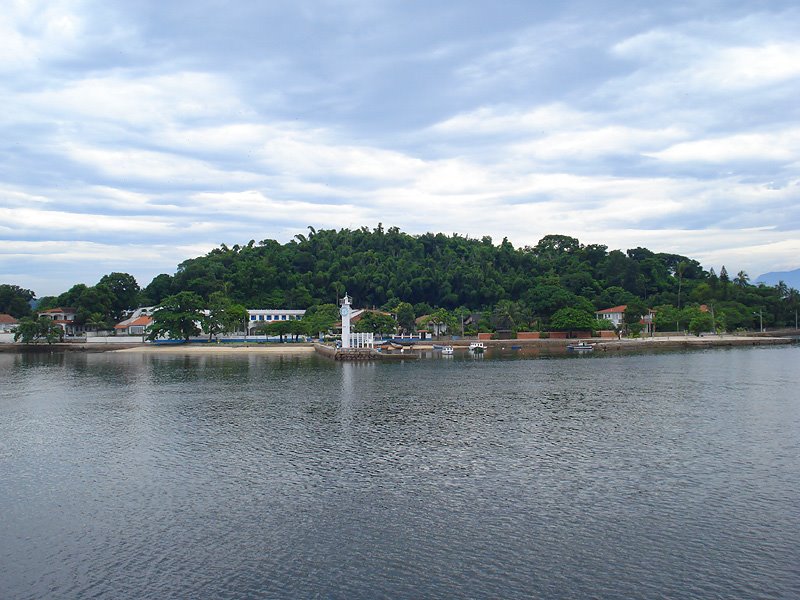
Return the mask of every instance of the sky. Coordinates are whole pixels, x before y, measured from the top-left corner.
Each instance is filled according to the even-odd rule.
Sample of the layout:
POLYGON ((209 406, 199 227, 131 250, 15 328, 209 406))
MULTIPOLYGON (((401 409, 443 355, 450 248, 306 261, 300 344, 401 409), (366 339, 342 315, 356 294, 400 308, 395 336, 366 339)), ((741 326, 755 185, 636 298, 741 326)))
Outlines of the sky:
POLYGON ((272 239, 285 242, 308 228, 398 227, 409 233, 442 232, 511 241, 516 246, 533 245, 546 234, 562 234, 624 250, 640 246, 699 259, 704 266, 757 274, 800 267, 800 9, 795 1, 527 1, 433 0, 154 1, 3 0, 0 44, 0 281, 32 289, 40 296, 57 294, 77 283, 93 284, 112 271, 130 272, 143 287, 158 273, 174 273, 178 264, 218 246, 272 239))

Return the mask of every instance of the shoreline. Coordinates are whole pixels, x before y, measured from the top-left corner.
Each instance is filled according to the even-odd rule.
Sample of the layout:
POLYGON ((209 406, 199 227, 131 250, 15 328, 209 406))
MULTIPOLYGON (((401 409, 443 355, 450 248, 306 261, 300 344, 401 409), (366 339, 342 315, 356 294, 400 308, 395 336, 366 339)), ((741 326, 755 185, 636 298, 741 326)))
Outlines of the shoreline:
MULTIPOLYGON (((701 337, 680 335, 649 338, 636 338, 610 339, 594 338, 509 340, 482 340, 488 350, 505 350, 511 347, 566 352, 567 345, 580 341, 588 342, 594 346, 595 351, 606 352, 620 352, 657 349, 700 349, 716 347, 782 345, 797 343, 797 337, 774 337, 757 334, 748 336, 734 335, 718 335, 701 337)), ((79 343, 33 344, 0 344, 0 353, 40 353, 69 352, 102 353, 175 354, 308 354, 316 352, 314 342, 303 342, 271 345, 255 344, 182 344, 177 345, 111 344, 79 343)), ((409 353, 434 351, 434 345, 450 345, 459 350, 466 350, 472 340, 426 340, 422 343, 415 344, 409 353)))
POLYGON ((144 353, 167 354, 231 354, 252 353, 257 354, 261 353, 274 354, 296 354, 311 353, 315 352, 313 344, 300 343, 302 344, 285 344, 278 346, 254 345, 244 345, 200 344, 194 345, 190 344, 169 346, 141 346, 112 350, 115 353, 144 353))

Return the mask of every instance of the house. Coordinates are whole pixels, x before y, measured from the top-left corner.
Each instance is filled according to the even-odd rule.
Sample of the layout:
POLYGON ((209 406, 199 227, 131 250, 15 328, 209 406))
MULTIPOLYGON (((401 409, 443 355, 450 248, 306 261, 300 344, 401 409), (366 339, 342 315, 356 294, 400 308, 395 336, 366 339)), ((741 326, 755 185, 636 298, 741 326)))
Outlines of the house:
POLYGON ((643 316, 639 323, 643 325, 643 334, 653 336, 655 332, 655 317, 656 311, 652 309, 649 309, 647 314, 643 316))
MULTIPOLYGON (((627 305, 622 305, 601 310, 595 313, 598 320, 608 320, 617 328, 621 328, 624 323, 624 315, 627 305)), ((655 331, 655 310, 649 309, 646 315, 641 318, 639 322, 643 327, 642 332, 647 335, 652 335, 655 331)))
POLYGON ((66 308, 58 307, 38 313, 38 317, 50 319, 62 329, 65 335, 70 336, 85 332, 85 328, 81 325, 77 325, 75 321, 76 317, 76 309, 72 308, 66 308))
POLYGON ((605 309, 595 312, 597 320, 609 320, 616 328, 620 328, 624 322, 624 313, 628 305, 621 305, 614 307, 605 309))
POLYGON ((302 320, 306 311, 301 309, 247 309, 249 319, 248 324, 248 335, 252 335, 258 327, 281 321, 287 321, 302 320))
POLYGON ((123 314, 124 320, 135 319, 142 316, 151 316, 155 312, 156 308, 155 306, 149 306, 145 307, 140 307, 133 310, 124 311, 123 314))
POLYGON ((134 335, 139 336, 145 334, 154 320, 148 315, 141 315, 137 317, 132 317, 115 325, 115 332, 119 335, 134 335))
POLYGON ((432 315, 424 315, 415 319, 416 328, 418 332, 430 332, 432 335, 437 337, 447 333, 448 328, 446 323, 432 322, 431 323, 432 315))
POLYGON ((16 327, 18 323, 18 320, 10 315, 2 313, 0 313, 0 333, 9 333, 13 331, 16 327))

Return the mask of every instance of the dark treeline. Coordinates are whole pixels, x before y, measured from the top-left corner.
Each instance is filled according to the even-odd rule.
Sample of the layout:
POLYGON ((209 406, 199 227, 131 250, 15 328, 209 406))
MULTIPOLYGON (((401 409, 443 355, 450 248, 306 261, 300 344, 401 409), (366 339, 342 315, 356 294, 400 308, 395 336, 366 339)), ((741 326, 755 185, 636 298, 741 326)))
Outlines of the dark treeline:
MULTIPOLYGON (((562 235, 547 235, 534 246, 516 248, 505 238, 498 245, 489 237, 475 239, 455 234, 409 235, 394 227, 385 230, 381 225, 374 229, 315 230, 313 226, 284 245, 272 240, 216 248, 205 255, 182 262, 174 275, 161 274, 135 295, 139 305, 155 305, 177 292, 192 291, 207 301, 213 293, 221 293, 234 302, 253 308, 301 308, 334 303, 347 291, 358 306, 392 308, 402 302, 412 304, 418 317, 437 309, 514 313, 516 327, 544 326, 558 310, 568 308, 589 312, 623 304, 658 308, 662 329, 680 326, 681 311, 703 304, 712 306, 723 329, 756 328, 762 319, 765 326, 794 325, 799 293, 786 286, 751 285, 744 271, 731 278, 725 269, 705 271, 697 261, 677 254, 657 253, 642 247, 621 251, 597 244, 582 245, 577 239, 562 235)), ((121 302, 131 303, 132 282, 117 272, 100 281, 101 290, 77 286, 58 297, 45 299, 45 305, 80 305, 81 293, 90 301, 100 296, 109 318, 118 315, 121 302)), ((87 320, 103 312, 104 308, 83 310, 87 320)))

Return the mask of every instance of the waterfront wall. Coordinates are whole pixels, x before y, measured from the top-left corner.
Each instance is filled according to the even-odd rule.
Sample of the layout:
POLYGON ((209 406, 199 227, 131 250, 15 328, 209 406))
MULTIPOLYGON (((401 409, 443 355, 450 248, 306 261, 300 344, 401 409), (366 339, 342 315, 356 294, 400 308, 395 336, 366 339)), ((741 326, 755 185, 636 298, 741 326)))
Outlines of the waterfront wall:
POLYGON ((90 344, 141 344, 145 343, 143 340, 143 336, 123 336, 118 335, 114 336, 95 336, 86 338, 85 343, 90 344))

